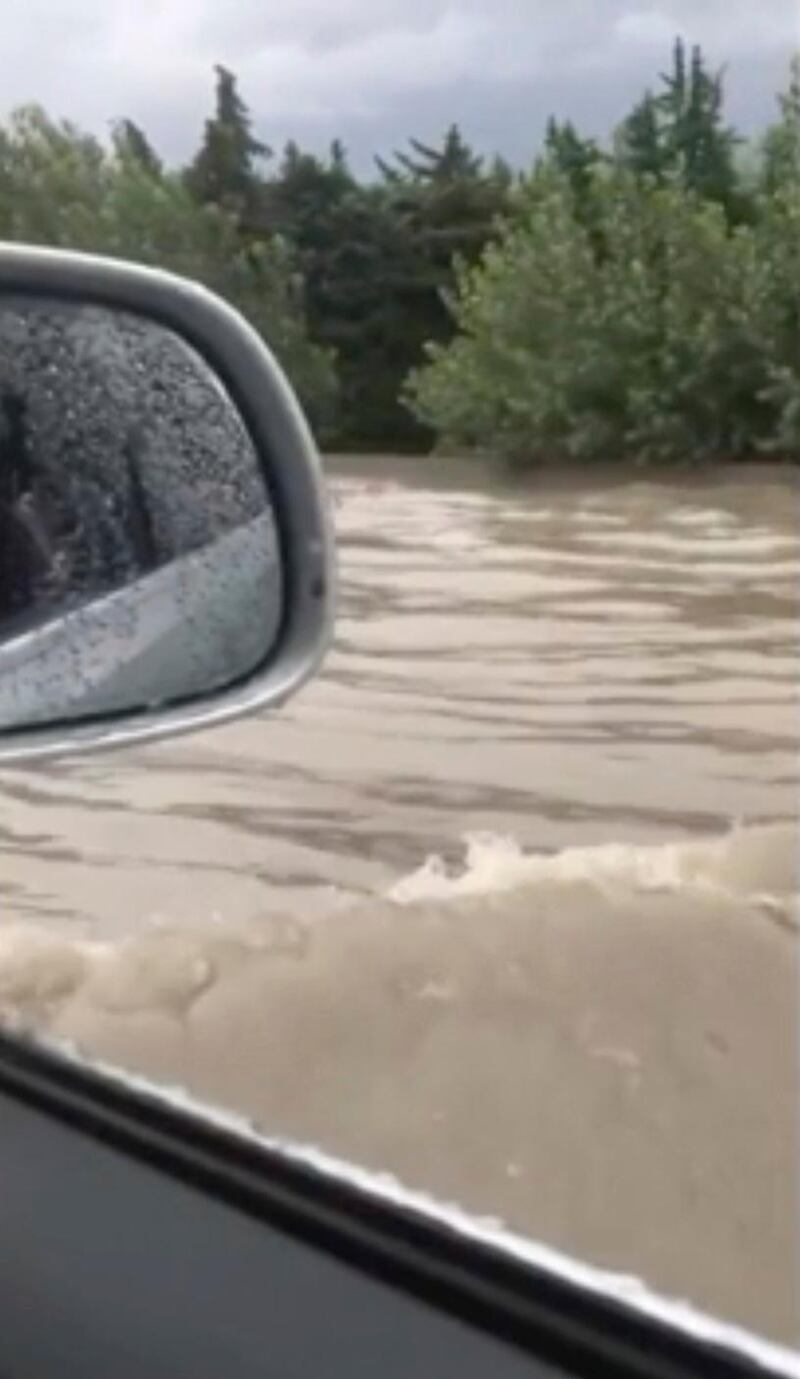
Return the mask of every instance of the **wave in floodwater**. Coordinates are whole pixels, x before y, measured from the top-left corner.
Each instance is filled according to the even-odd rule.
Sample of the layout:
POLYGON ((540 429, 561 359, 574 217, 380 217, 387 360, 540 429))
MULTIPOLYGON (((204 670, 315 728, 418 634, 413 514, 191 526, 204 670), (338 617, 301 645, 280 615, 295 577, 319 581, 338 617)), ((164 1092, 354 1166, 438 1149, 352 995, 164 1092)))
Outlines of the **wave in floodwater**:
MULTIPOLYGON (((224 956, 236 949, 304 961, 316 944, 334 943, 344 929, 361 934, 368 945, 377 920, 396 911, 395 924, 402 927, 402 942, 396 946, 398 957, 416 940, 419 958, 424 961, 431 916, 441 924, 457 924, 462 901, 492 901, 486 909, 487 950, 500 965, 504 956, 504 925, 523 918, 534 928, 539 905, 557 900, 567 913, 577 905, 591 922, 594 896, 605 923, 612 922, 615 905, 623 910, 635 900, 644 924, 659 911, 659 899, 669 897, 702 920, 703 910, 750 910, 754 922, 769 921, 793 931, 800 920, 800 849, 796 825, 791 823, 736 829, 717 839, 645 846, 614 844, 568 849, 552 854, 527 854, 514 839, 478 833, 466 839, 464 865, 454 869, 436 855, 380 895, 355 903, 335 894, 307 921, 293 909, 243 926, 216 923, 169 925, 158 919, 124 940, 89 940, 36 925, 6 922, 0 930, 0 1007, 7 1022, 33 1019, 37 1027, 58 1020, 74 1001, 85 1000, 87 1008, 185 1016, 195 1002, 231 976, 224 956)), ((391 967, 392 944, 385 959, 391 967)))
POLYGON ((514 839, 477 834, 468 839, 465 868, 454 875, 439 856, 430 857, 419 871, 397 882, 388 893, 399 904, 523 892, 533 903, 536 886, 582 884, 610 894, 629 892, 684 894, 687 905, 707 896, 745 903, 792 927, 796 922, 800 868, 800 842, 795 824, 736 829, 718 839, 647 846, 635 846, 615 843, 585 848, 567 848, 553 855, 527 855, 514 839))

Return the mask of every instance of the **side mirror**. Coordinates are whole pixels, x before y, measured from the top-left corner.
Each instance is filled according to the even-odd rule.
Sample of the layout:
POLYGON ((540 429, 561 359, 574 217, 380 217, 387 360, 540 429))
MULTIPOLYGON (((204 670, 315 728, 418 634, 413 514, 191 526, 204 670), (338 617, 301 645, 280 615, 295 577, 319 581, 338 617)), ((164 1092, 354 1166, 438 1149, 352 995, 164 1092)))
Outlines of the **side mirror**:
POLYGON ((282 703, 314 672, 326 647, 332 616, 333 546, 318 457, 295 397, 267 348, 236 312, 199 286, 151 269, 72 253, 2 245, 0 252, 0 763, 162 737, 282 703))

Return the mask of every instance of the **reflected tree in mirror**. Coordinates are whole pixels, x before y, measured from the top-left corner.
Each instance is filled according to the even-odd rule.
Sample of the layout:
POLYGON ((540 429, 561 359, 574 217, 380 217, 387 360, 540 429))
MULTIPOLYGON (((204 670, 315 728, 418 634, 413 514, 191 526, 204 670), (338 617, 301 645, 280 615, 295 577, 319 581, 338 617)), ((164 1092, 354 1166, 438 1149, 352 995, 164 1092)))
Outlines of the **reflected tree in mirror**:
POLYGON ((265 659, 275 639, 281 615, 281 571, 272 511, 262 468, 243 421, 220 380, 192 347, 164 326, 131 313, 77 303, 7 296, 0 300, 0 730, 135 709, 198 696, 241 679, 265 659))

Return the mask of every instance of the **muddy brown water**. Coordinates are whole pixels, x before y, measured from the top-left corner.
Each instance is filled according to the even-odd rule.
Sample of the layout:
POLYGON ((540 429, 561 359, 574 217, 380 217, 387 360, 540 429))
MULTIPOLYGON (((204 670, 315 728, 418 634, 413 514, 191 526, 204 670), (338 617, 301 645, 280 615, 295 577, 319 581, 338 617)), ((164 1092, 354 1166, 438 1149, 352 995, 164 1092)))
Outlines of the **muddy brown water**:
POLYGON ((515 484, 472 466, 384 458, 330 464, 343 581, 337 643, 322 677, 281 713, 139 752, 4 772, 0 778, 0 1001, 7 1015, 250 1116, 272 1133, 319 1145, 578 1255, 785 1341, 800 1334, 797 1220, 797 850, 800 633, 800 488, 796 477, 771 469, 726 472, 705 480, 574 475, 515 484))

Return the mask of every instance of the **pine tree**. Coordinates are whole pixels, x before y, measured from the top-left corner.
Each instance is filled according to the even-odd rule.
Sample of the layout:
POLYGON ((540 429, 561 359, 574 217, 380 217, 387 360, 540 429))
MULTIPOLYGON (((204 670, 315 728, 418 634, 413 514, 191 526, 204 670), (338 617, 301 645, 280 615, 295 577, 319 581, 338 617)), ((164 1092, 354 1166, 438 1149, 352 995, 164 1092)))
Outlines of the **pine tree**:
POLYGON ((501 155, 497 154, 492 159, 489 170, 489 179, 500 189, 506 193, 510 191, 515 182, 515 174, 510 164, 501 155))
POLYGON ((709 73, 700 46, 693 47, 688 65, 684 41, 678 38, 674 48, 672 73, 663 76, 665 89, 657 103, 662 116, 665 147, 669 165, 676 169, 686 189, 730 208, 735 204, 737 190, 734 151, 738 140, 733 130, 724 123, 724 73, 709 73))
POLYGON ((433 147, 413 138, 409 140, 411 152, 397 151, 393 154, 395 166, 379 158, 375 161, 387 181, 409 180, 416 182, 445 184, 466 178, 478 178, 482 175, 483 159, 474 153, 464 139, 457 124, 452 124, 447 131, 441 148, 433 147))
POLYGON ((150 175, 157 178, 161 176, 163 169, 162 163, 143 131, 134 121, 125 118, 116 122, 113 128, 113 142, 116 153, 121 159, 131 159, 150 175))
POLYGON ((674 43, 672 72, 661 73, 661 80, 664 90, 658 100, 659 108, 664 112, 668 128, 673 132, 673 144, 676 140, 675 131, 679 130, 687 104, 688 83, 685 40, 679 36, 674 43))
POLYGON ((328 221, 337 201, 357 186, 347 163, 346 151, 340 141, 333 140, 327 162, 313 154, 303 152, 295 141, 291 140, 285 145, 277 177, 266 186, 265 197, 270 225, 305 250, 325 241, 328 234, 328 221))
POLYGON ((615 148, 617 163, 639 176, 650 176, 659 182, 663 181, 668 170, 670 157, 665 145, 657 101, 652 92, 648 90, 617 131, 615 148))
POLYGON ((251 118, 247 107, 239 95, 235 75, 219 64, 216 68, 216 107, 214 116, 206 121, 204 138, 200 149, 186 172, 187 185, 198 202, 218 205, 234 213, 245 227, 251 227, 259 221, 262 186, 258 165, 260 160, 271 157, 271 150, 253 136, 251 118))
POLYGON ((778 97, 781 118, 768 131, 763 141, 762 184, 767 195, 773 195, 791 183, 797 184, 800 179, 800 51, 792 59, 788 89, 778 97))
POLYGON ((350 175, 347 156, 347 152, 344 145, 340 139, 336 138, 331 142, 330 149, 330 158, 329 158, 331 170, 343 177, 350 179, 350 175))
POLYGON ((571 120, 561 123, 551 116, 546 129, 545 147, 548 160, 565 175, 571 187, 579 211, 585 211, 592 188, 594 173, 603 160, 603 155, 594 140, 581 137, 571 120))

